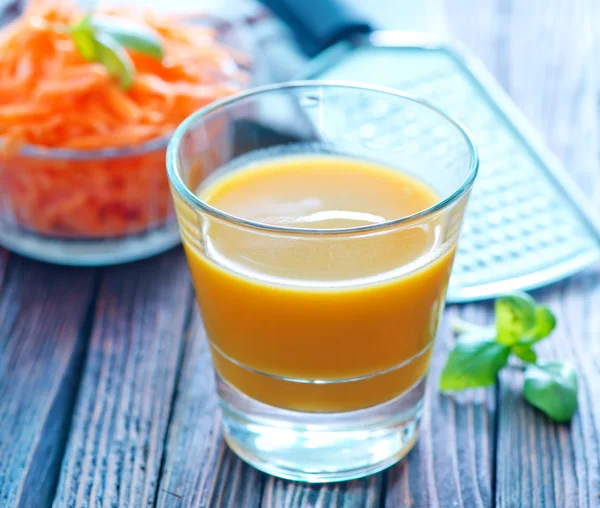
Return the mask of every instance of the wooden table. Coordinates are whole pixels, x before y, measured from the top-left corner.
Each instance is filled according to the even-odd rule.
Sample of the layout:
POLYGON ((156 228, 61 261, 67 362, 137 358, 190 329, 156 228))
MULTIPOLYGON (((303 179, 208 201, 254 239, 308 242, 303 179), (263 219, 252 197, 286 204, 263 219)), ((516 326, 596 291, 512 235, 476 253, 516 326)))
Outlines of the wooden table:
MULTIPOLYGON (((452 342, 448 317, 458 314, 482 324, 491 318, 491 306, 484 303, 449 308, 442 322, 432 366, 421 439, 405 461, 382 473, 349 483, 307 486, 269 477, 240 462, 225 446, 221 437, 210 362, 183 254, 179 249, 139 263, 100 269, 83 269, 52 266, 28 260, 0 249, 0 506, 45 507, 107 506, 214 507, 343 507, 462 506, 549 507, 600 506, 600 266, 534 293, 558 315, 558 329, 541 350, 544 355, 574 362, 580 374, 579 411, 570 425, 556 425, 521 400, 519 372, 503 372, 496 388, 476 390, 454 398, 441 395, 435 389, 443 360, 452 342)), ((445 0, 449 30, 479 55, 553 148, 588 195, 599 202, 598 137, 598 95, 600 51, 600 3, 593 0, 445 0)))

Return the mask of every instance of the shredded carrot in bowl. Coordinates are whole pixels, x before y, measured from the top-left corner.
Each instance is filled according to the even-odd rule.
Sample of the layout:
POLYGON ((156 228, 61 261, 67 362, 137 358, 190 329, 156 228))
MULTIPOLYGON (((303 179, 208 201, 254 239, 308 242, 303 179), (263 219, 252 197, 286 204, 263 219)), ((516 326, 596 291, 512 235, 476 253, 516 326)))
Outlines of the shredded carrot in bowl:
POLYGON ((217 99, 238 91, 248 79, 243 54, 220 43, 218 32, 209 26, 184 23, 155 15, 128 10, 113 10, 102 13, 132 18, 142 22, 159 34, 165 52, 162 59, 127 50, 136 70, 132 86, 125 91, 103 65, 85 60, 79 53, 69 34, 56 29, 56 25, 70 25, 80 20, 84 13, 65 1, 34 0, 21 17, 0 31, 0 221, 47 235, 94 238, 138 233, 163 222, 172 215, 164 157, 168 138, 177 125, 194 111, 217 99))

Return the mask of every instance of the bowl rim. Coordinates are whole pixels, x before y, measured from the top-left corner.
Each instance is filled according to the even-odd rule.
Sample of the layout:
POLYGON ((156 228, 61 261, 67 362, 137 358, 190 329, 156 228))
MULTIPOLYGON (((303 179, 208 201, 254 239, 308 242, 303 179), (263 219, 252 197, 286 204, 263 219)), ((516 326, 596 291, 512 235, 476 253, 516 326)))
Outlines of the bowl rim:
MULTIPOLYGON (((45 159, 62 160, 66 159, 75 160, 85 160, 106 159, 121 158, 127 156, 137 155, 162 149, 166 150, 173 133, 153 138, 136 145, 108 147, 99 149, 79 149, 55 147, 46 147, 42 145, 24 144, 19 147, 14 153, 10 152, 8 157, 26 157, 38 159, 45 159)), ((0 150, 3 150, 3 140, 0 136, 0 150)))

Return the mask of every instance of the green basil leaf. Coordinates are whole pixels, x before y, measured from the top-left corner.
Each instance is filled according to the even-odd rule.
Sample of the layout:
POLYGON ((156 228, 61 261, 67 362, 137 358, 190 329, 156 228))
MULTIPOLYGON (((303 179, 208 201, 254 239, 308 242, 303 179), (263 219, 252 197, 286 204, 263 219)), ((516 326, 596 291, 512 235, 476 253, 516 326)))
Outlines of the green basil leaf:
POLYGON ((116 40, 109 35, 104 33, 97 33, 95 37, 95 42, 97 54, 97 60, 105 66, 110 74, 118 78, 121 86, 125 89, 129 88, 133 82, 135 74, 133 63, 126 51, 116 40))
POLYGON ((164 54, 163 46, 160 35, 154 30, 140 22, 133 20, 112 16, 94 16, 90 24, 98 34, 107 34, 123 46, 137 52, 145 54, 158 59, 162 58, 164 54))
POLYGON ((571 419, 577 408, 577 394, 578 390, 576 373, 571 366, 557 362, 550 362, 544 364, 528 366, 525 372, 525 380, 523 392, 526 400, 531 404, 539 409, 558 422, 565 422, 571 419))
POLYGON ((89 26, 86 16, 81 21, 70 29, 70 34, 76 47, 76 48, 83 58, 89 61, 97 61, 97 50, 95 42, 95 35, 93 31, 89 26))
POLYGON ((511 347, 511 352, 523 361, 527 363, 535 363, 537 359, 537 355, 533 349, 528 345, 516 344, 511 347))
POLYGON ((516 293, 498 298, 495 303, 495 307, 497 334, 497 341, 503 344, 510 346, 516 343, 529 331, 536 325, 535 302, 533 298, 524 293, 516 293))
POLYGON ((450 353, 440 379, 440 389, 444 391, 454 391, 477 387, 493 385, 496 381, 497 373, 507 362, 510 352, 510 348, 497 342, 493 337, 471 334, 461 336, 456 342, 454 347, 450 353))
POLYGON ((535 326, 528 332, 525 335, 519 342, 521 344, 531 345, 545 338, 554 330, 556 323, 556 318, 549 308, 543 305, 540 305, 535 307, 535 326))

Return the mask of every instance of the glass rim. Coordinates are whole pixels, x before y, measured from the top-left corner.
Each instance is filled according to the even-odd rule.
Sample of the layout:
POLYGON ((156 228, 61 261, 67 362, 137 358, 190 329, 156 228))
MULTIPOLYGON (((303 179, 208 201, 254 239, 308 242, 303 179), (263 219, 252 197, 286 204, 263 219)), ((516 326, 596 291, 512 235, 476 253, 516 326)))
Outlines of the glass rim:
POLYGON ((388 87, 337 80, 299 80, 266 85, 249 89, 213 102, 188 116, 176 129, 168 144, 166 158, 167 173, 170 182, 178 194, 187 204, 216 218, 242 227, 271 232, 304 235, 324 235, 354 233, 369 233, 412 222, 426 217, 446 208, 460 199, 472 186, 478 171, 479 159, 476 147, 471 135, 462 123, 452 118, 439 108, 425 99, 388 87), (310 87, 315 88, 340 88, 376 92, 401 98, 420 105, 432 111, 451 124, 463 138, 468 148, 470 161, 467 175, 461 184, 450 194, 429 207, 412 214, 375 224, 345 228, 334 228, 330 229, 318 228, 312 229, 273 225, 250 220, 230 214, 211 205, 196 196, 182 180, 177 156, 181 143, 185 136, 198 121, 214 112, 249 98, 275 91, 310 87))

